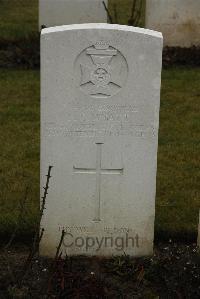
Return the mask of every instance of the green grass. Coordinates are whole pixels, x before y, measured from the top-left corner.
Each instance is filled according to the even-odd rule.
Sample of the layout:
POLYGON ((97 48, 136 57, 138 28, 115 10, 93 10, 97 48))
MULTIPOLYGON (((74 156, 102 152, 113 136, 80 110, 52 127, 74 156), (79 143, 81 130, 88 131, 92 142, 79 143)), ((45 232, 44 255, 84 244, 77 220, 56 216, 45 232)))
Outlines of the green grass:
POLYGON ((38 0, 0 0, 0 40, 4 39, 10 41, 16 40, 30 35, 34 32, 37 32, 38 28, 38 0))
POLYGON ((39 203, 39 71, 9 70, 1 70, 0 75, 0 129, 1 127, 0 136, 0 212, 0 234, 10 230, 14 227, 18 212, 19 203, 24 197, 27 186, 29 189, 28 194, 26 218, 27 222, 22 225, 21 230, 26 230, 32 229, 39 203))
POLYGON ((199 114, 200 94, 200 69, 173 68, 163 71, 161 101, 160 126, 159 142, 158 163, 157 194, 156 227, 157 231, 162 231, 172 233, 193 233, 197 230, 198 210, 200 203, 200 170, 199 172, 200 160, 199 156, 200 150, 200 118, 199 114))
MULTIPOLYGON (((200 190, 199 186, 200 176, 199 168, 200 134, 199 100, 200 96, 200 69, 173 68, 162 71, 162 87, 159 142, 157 188, 156 231, 174 235, 178 233, 195 233, 197 226, 198 209, 200 205, 200 190)), ((0 233, 10 231, 14 227, 17 215, 18 202, 24 197, 26 186, 29 186, 26 221, 21 228, 22 232, 32 231, 34 220, 37 214, 39 201, 39 71, 3 70, 0 76, 0 113, 1 117, 0 147, 1 158, 0 175, 0 207, 1 211, 0 218, 0 233)))

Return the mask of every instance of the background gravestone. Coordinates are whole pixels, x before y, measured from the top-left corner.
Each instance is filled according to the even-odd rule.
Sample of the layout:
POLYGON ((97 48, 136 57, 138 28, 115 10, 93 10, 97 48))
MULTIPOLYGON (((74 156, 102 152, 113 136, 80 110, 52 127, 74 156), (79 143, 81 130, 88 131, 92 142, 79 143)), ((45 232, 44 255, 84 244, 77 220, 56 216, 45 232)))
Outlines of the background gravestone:
POLYGON ((81 25, 62 26, 42 30, 41 41, 41 82, 42 86, 41 103, 41 187, 45 185, 45 175, 49 165, 53 165, 52 176, 44 217, 42 222, 45 232, 41 247, 41 254, 50 256, 54 255, 63 228, 67 233, 61 250, 69 255, 80 254, 109 256, 113 254, 121 254, 125 253, 134 256, 152 254, 153 247, 157 153, 160 95, 161 66, 162 58, 162 37, 160 33, 148 30, 125 26, 102 24, 85 24, 81 25))
MULTIPOLYGON (((101 0, 39 0, 39 29, 43 24, 47 27, 51 27, 61 25, 75 24, 86 23, 107 23, 107 14, 103 5, 103 1, 101 0)), ((105 2, 107 6, 107 0, 105 2)))
POLYGON ((164 41, 165 46, 171 46, 190 47, 193 45, 200 46, 200 41, 199 37, 200 31, 200 0, 146 0, 146 28, 160 31, 163 33, 164 41))

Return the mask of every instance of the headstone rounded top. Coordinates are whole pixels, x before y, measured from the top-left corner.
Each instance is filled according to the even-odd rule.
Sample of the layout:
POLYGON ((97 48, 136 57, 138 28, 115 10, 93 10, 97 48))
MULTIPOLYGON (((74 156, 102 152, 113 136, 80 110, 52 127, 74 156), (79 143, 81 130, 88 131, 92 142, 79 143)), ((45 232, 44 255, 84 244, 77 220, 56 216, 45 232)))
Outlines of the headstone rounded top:
POLYGON ((141 28, 137 27, 122 25, 115 24, 95 23, 89 23, 87 24, 78 24, 66 25, 51 27, 42 29, 41 34, 42 35, 53 33, 66 31, 71 30, 83 30, 90 29, 113 30, 124 31, 142 34, 152 36, 152 37, 163 38, 162 33, 157 31, 141 28))

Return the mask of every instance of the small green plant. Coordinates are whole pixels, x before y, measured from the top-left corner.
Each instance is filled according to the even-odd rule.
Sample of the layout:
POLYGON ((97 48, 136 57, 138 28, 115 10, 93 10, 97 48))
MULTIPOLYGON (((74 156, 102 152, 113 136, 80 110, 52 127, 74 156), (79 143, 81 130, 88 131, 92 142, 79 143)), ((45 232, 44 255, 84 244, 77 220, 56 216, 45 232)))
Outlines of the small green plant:
POLYGON ((124 253, 124 255, 114 257, 110 260, 108 262, 106 266, 107 270, 113 274, 118 276, 125 280, 130 279, 138 282, 139 283, 141 282, 144 276, 144 269, 142 265, 140 265, 139 261, 136 259, 134 259, 124 253))
MULTIPOLYGON (((130 16, 127 21, 126 23, 130 26, 139 26, 139 25, 141 22, 142 15, 144 8, 144 0, 132 0, 132 4, 129 10, 130 10, 130 16)), ((113 10, 112 14, 111 11, 106 5, 105 1, 103 1, 103 4, 107 14, 109 22, 112 24, 114 23, 117 24, 119 23, 118 11, 120 6, 120 2, 118 5, 115 1, 113 4, 113 10)))

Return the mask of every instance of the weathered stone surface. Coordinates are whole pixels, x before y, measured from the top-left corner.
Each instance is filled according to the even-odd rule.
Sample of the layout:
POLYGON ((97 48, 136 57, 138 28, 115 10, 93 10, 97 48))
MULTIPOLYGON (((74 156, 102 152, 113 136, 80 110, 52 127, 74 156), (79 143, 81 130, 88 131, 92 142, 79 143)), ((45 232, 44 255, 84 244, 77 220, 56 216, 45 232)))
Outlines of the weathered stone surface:
POLYGON ((200 31, 200 1, 194 0, 146 0, 146 28, 161 31, 163 34, 164 41, 164 45, 169 46, 191 47, 193 45, 200 46, 200 37, 199 39, 200 31))
MULTIPOLYGON (((47 27, 51 27, 55 26, 72 24, 91 23, 107 23, 107 14, 103 5, 102 0, 39 0, 39 29, 43 24, 47 27)), ((107 0, 105 2, 107 6, 107 0)))
POLYGON ((153 249, 157 156, 159 117, 160 91, 162 53, 162 34, 153 31, 125 26, 102 24, 86 24, 43 29, 41 37, 41 191, 45 181, 45 175, 49 165, 53 165, 52 176, 44 217, 41 225, 46 229, 41 246, 41 255, 53 256, 63 228, 67 233, 61 250, 69 255, 75 255, 79 254, 109 256, 113 254, 118 255, 125 253, 134 256, 138 256, 151 254, 153 249))

